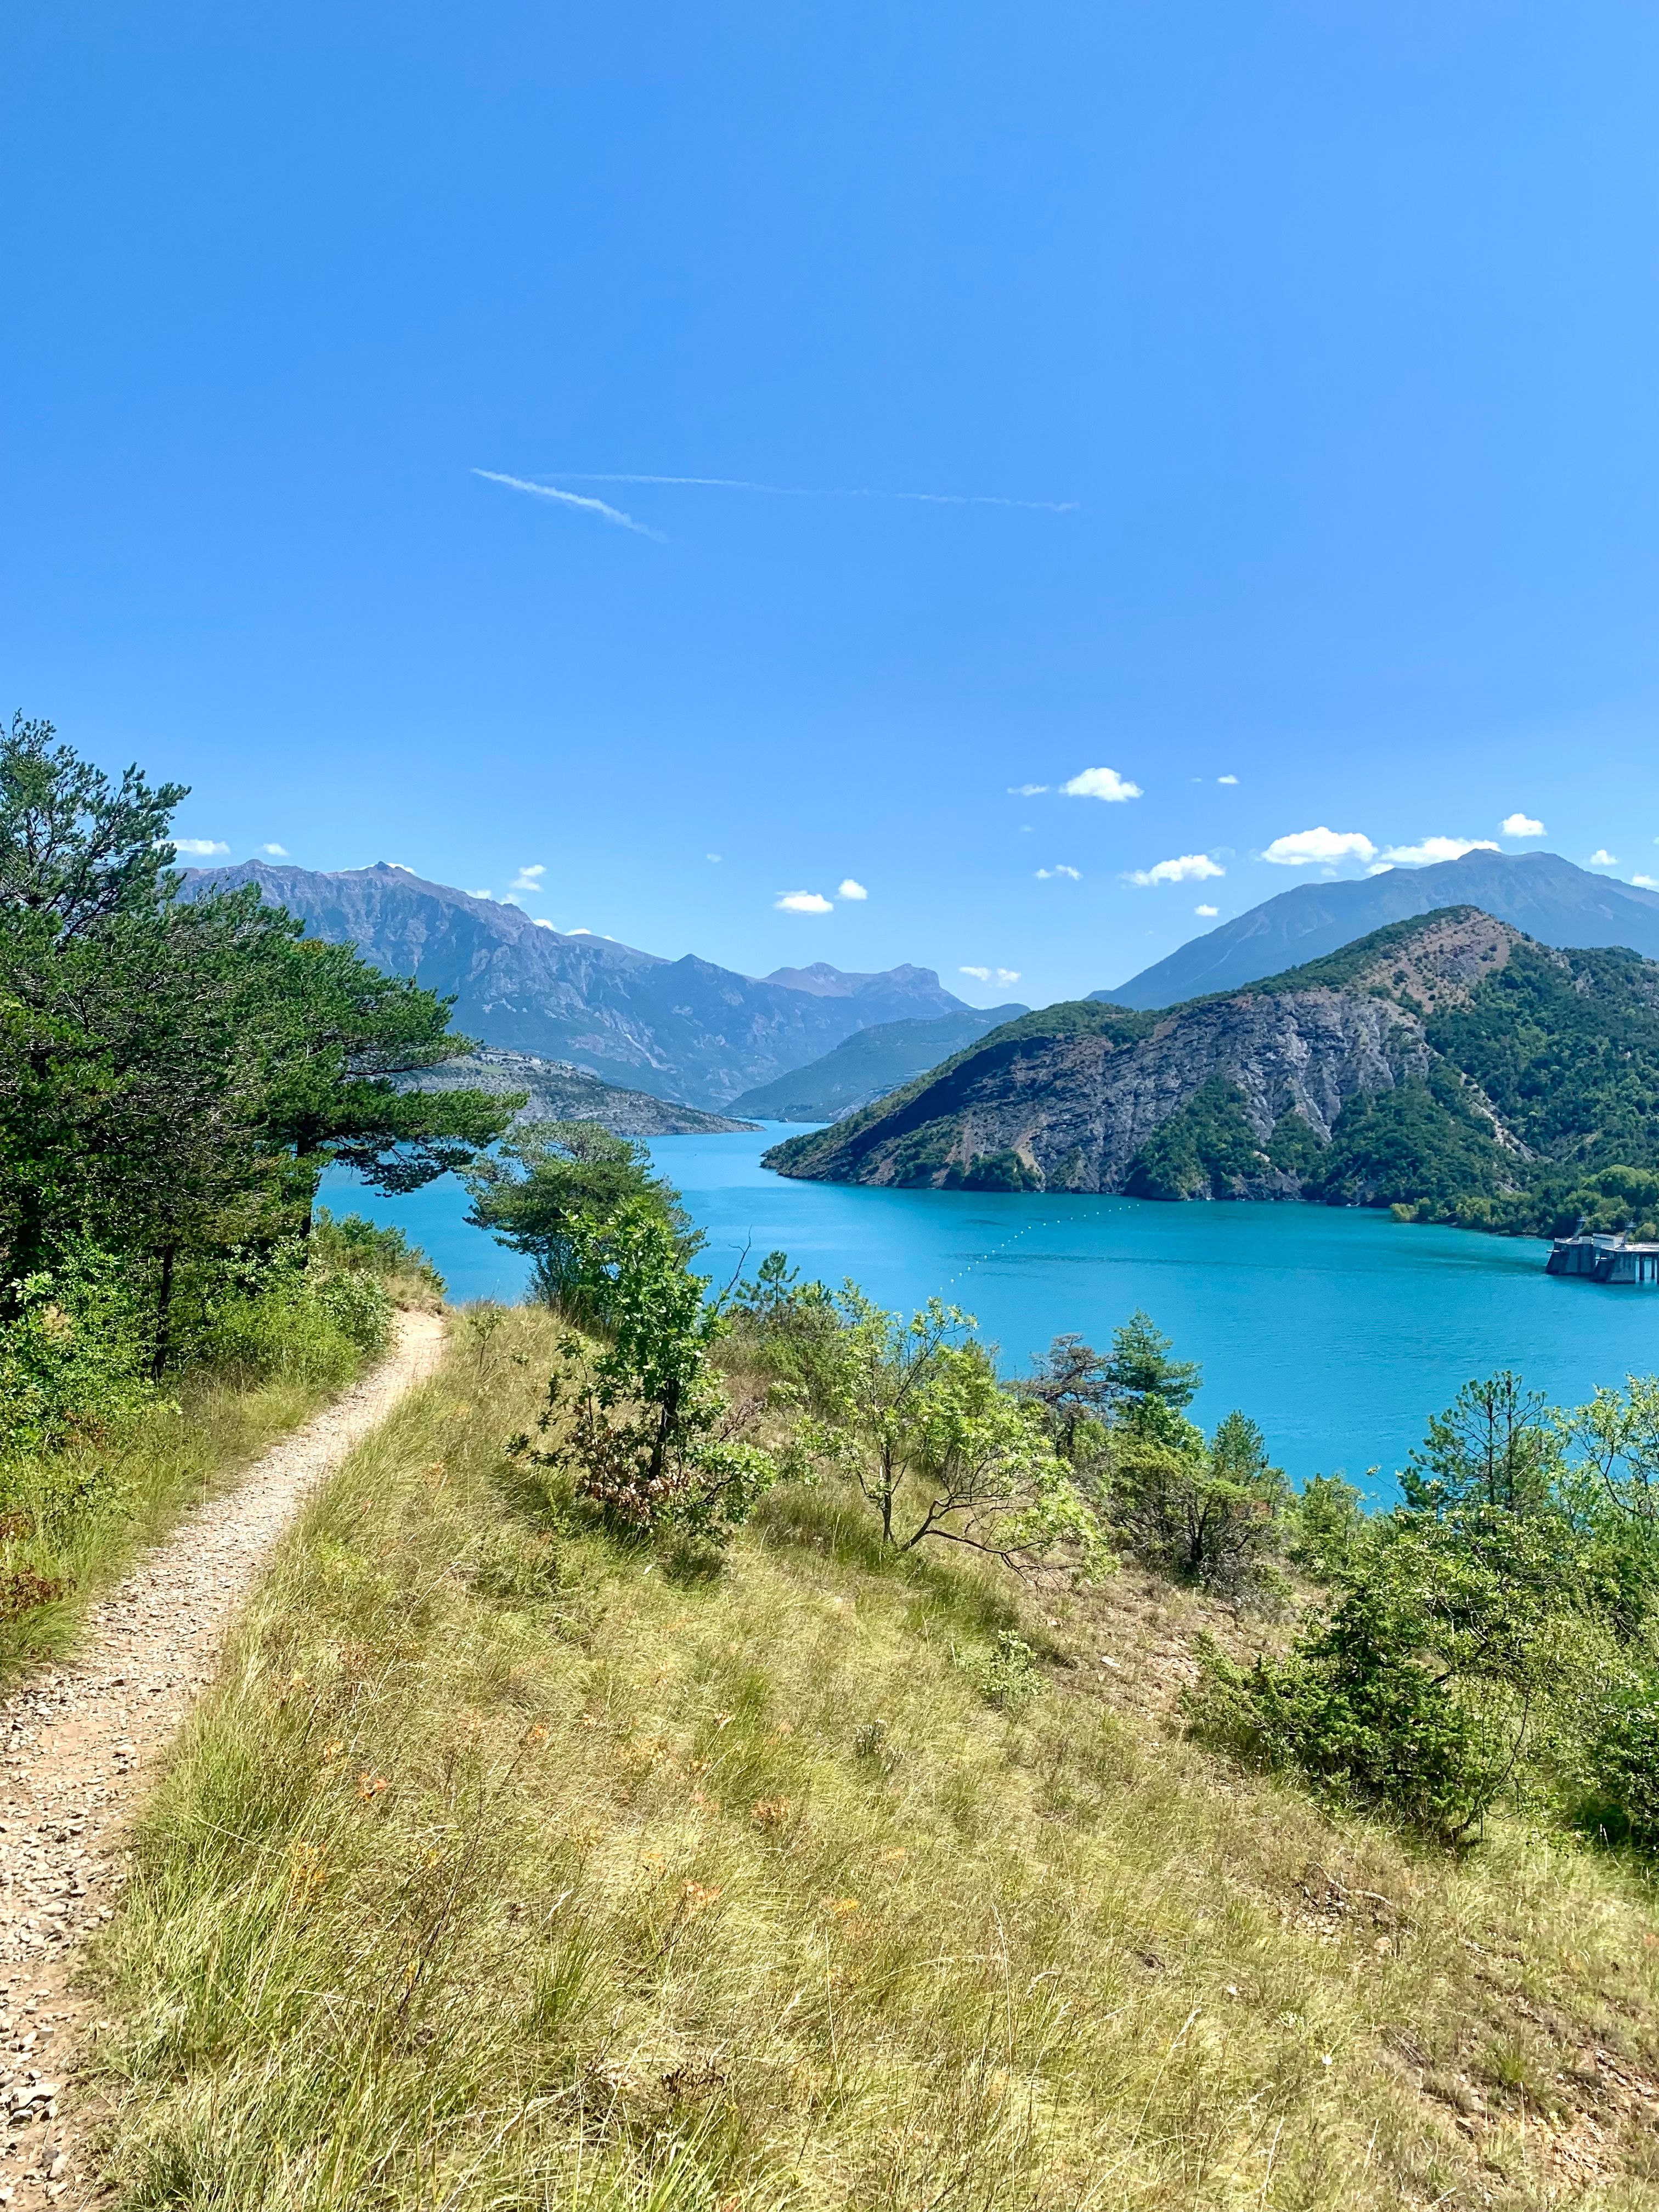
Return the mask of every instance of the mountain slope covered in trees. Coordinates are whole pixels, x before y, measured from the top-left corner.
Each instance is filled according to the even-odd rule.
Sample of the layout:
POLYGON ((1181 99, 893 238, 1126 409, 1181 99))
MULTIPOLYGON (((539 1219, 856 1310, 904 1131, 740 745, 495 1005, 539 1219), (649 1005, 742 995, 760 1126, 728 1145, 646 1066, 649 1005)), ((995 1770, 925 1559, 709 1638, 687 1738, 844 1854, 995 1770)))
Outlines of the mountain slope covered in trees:
POLYGON ((1650 1231, 1659 1216, 1659 965, 1618 947, 1562 952, 1466 907, 1395 925, 1316 963, 1159 1013, 1085 1001, 1051 1007, 1006 1025, 918 1081, 829 1130, 787 1140, 766 1156, 781 1172, 826 1180, 977 1189, 1113 1191, 1156 1198, 1277 1197, 1401 1206, 1421 1218, 1554 1234, 1584 1214, 1597 1224, 1650 1231))
POLYGON ((822 963, 756 980, 692 956, 668 960, 591 933, 559 933, 516 907, 435 884, 390 864, 330 873, 252 861, 234 867, 185 872, 185 897, 252 886, 263 900, 297 917, 313 937, 353 946, 379 967, 453 1000, 456 1022, 491 1046, 571 1062, 608 1080, 708 1109, 722 1109, 742 1091, 818 1058, 854 1031, 876 1024, 966 1011, 932 971, 905 965, 881 974, 848 974, 822 963))

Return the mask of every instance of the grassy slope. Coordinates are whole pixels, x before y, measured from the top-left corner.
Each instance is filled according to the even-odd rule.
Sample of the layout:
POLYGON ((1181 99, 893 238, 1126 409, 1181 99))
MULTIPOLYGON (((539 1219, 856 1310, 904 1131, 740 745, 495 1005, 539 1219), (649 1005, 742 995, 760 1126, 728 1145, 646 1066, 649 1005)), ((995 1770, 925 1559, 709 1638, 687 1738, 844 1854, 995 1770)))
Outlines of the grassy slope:
MULTIPOLYGON (((84 1437, 32 1460, 11 1461, 0 1472, 0 1681, 35 1663, 60 1656, 75 1644, 85 1607, 122 1574, 142 1547, 158 1540, 184 1510, 240 1471, 276 1439, 301 1425, 348 1383, 362 1362, 343 1338, 334 1340, 332 1363, 319 1370, 314 1346, 296 1346, 285 1371, 258 1376, 202 1370, 167 1380, 165 1395, 125 1418, 105 1434, 84 1437)), ((427 1278, 413 1269, 386 1276, 386 1287, 400 1306, 431 1311, 441 1301, 427 1278)))
POLYGON ((1159 1721, 1197 1611, 1130 1575, 1091 1600, 1039 1600, 1024 1632, 1045 1649, 1049 1686, 1020 1713, 986 1705, 952 1651, 984 1652, 1015 1597, 947 1567, 891 1568, 839 1492, 783 1492, 712 1577, 549 1528, 502 1485, 501 1440, 532 1413, 553 1325, 521 1313, 489 1342, 477 1335, 349 1462, 289 1544, 149 1814, 124 1903, 94 1963, 113 2026, 100 2046, 119 2203, 226 2208, 586 2206, 999 2208, 1652 2205, 1659 1970, 1650 1892, 1623 1864, 1507 1826, 1465 1862, 1415 1855, 1379 1829, 1328 1824, 1304 1797, 1211 1764, 1159 1721))
POLYGON ((107 1437, 76 1442, 11 1474, 7 1485, 14 1502, 0 1526, 0 1680, 31 1663, 59 1655, 73 1644, 85 1605, 118 1577, 141 1547, 157 1539, 180 1512, 315 1411, 334 1391, 322 1384, 277 1378, 245 1383, 207 1375, 173 1386, 175 1395, 137 1413, 107 1437), (88 1510, 81 1501, 102 1491, 102 1501, 88 1510))

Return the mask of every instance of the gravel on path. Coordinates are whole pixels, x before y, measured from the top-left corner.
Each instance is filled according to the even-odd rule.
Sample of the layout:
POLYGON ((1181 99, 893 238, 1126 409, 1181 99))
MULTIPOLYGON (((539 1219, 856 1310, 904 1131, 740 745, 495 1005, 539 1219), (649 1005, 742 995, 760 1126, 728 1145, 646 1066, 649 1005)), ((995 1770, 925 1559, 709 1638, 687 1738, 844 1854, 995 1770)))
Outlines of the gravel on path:
POLYGON ((212 1675, 229 1626, 275 1545, 312 1490, 439 1363, 445 1328, 438 1316, 400 1314, 393 1348, 376 1367, 300 1430, 267 1451, 236 1482, 189 1513, 116 1589, 89 1609, 76 1656, 28 1680, 0 1702, 0 2200, 12 2210, 90 2203, 95 2179, 77 2172, 58 2112, 58 2100, 74 2078, 74 2047, 90 2007, 70 1990, 77 1939, 110 1917, 125 1871, 125 1829, 189 1705, 212 1675))

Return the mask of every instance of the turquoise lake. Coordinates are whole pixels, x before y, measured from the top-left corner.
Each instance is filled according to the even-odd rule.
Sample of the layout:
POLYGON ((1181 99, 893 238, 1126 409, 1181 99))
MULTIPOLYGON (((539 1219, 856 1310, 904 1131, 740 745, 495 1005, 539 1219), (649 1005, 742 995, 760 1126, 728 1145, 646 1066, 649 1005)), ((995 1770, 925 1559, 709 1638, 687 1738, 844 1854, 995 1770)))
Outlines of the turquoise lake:
MULTIPOLYGON (((1139 1304, 1205 1370, 1205 1387, 1194 1412, 1209 1427, 1237 1404, 1261 1424, 1277 1459, 1295 1478, 1339 1470, 1383 1496, 1425 1422, 1470 1377, 1510 1365, 1557 1402, 1580 1401, 1597 1385, 1659 1366, 1659 1294, 1546 1278, 1547 1244, 1395 1224, 1386 1214, 1290 1204, 1168 1204, 1113 1198, 1060 1198, 872 1190, 787 1181, 760 1168, 759 1155, 781 1132, 659 1139, 650 1150, 709 1239, 700 1265, 724 1284, 748 1246, 751 1264, 779 1247, 803 1273, 836 1284, 849 1274, 884 1305, 909 1308, 936 1293, 974 1313, 1012 1374, 1059 1332, 1074 1330, 1097 1346, 1139 1304)), ((522 1296, 528 1267, 465 1223, 465 1194, 450 1177, 404 1199, 386 1200, 331 1176, 325 1202, 398 1224, 433 1256, 458 1300, 522 1296)))

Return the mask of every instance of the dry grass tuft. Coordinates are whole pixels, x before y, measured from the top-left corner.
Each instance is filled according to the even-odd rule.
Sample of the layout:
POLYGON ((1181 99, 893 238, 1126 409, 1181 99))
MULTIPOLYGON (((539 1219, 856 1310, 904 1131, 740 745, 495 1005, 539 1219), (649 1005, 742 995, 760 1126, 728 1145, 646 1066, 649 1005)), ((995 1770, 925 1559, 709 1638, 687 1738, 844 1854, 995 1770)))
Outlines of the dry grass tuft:
POLYGON ((95 1963, 114 2026, 100 2046, 111 2172, 123 2204, 313 2212, 355 2208, 945 2208, 1002 2212, 1067 2208, 1650 2205, 1659 2200, 1659 1949, 1649 1890, 1630 1868, 1512 1826, 1464 1861, 1414 1853, 1375 1826, 1332 1824, 1304 1797, 1212 1764, 1149 1715, 1123 1686, 1173 1662, 1133 1630, 1145 1592, 1107 1614, 921 1561, 893 1567, 839 1491, 779 1492, 721 1568, 604 1543, 503 1477, 502 1440, 527 1422, 551 1358, 552 1324, 527 1311, 473 1342, 353 1457, 287 1546, 150 1813, 125 1901, 95 1963), (1046 1687, 1018 1706, 989 1704, 958 1658, 1012 1627, 1043 1657, 1046 1687))

